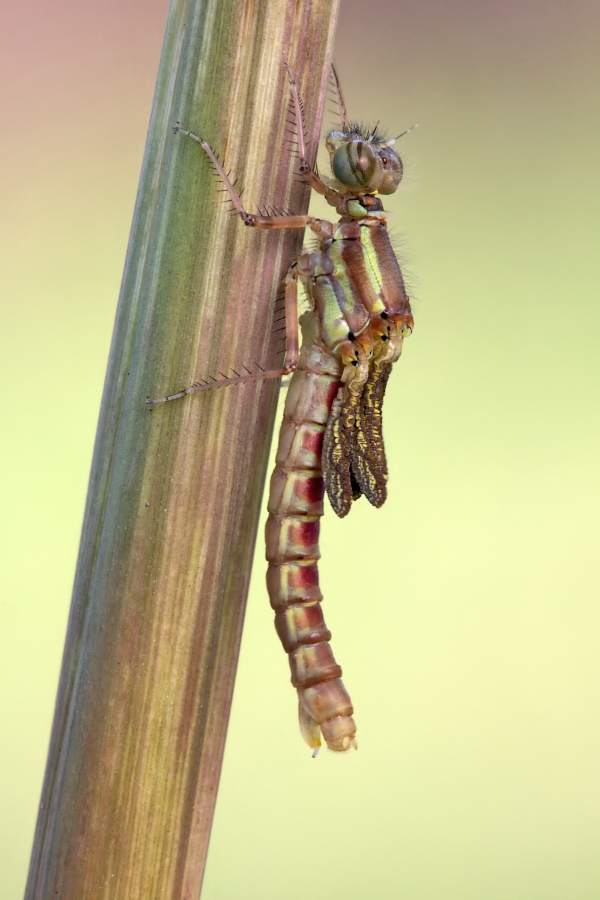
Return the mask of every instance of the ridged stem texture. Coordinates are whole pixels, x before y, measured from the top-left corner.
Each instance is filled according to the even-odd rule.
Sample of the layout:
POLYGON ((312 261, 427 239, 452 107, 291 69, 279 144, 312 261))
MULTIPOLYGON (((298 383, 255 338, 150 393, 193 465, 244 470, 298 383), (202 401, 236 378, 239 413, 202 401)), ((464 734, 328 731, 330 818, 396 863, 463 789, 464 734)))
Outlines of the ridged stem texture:
POLYGON ((306 213, 308 190, 298 181, 295 148, 289 129, 289 93, 284 58, 295 72, 304 102, 311 153, 316 153, 339 0, 172 0, 105 384, 52 733, 25 900, 170 900, 199 897, 222 759, 277 395, 277 382, 257 382, 206 392, 148 409, 145 402, 205 378, 282 360, 276 344, 277 290, 302 241, 301 233, 256 232, 231 215, 207 158, 197 143, 171 129, 175 121, 208 141, 244 189, 244 202, 251 211, 262 203, 306 213))

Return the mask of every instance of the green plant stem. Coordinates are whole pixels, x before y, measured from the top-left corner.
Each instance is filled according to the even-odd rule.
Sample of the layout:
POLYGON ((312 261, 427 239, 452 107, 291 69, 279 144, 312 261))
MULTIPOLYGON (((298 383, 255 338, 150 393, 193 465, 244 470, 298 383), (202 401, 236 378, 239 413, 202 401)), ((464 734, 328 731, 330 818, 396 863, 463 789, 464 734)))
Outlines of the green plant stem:
POLYGON ((225 740, 277 392, 276 382, 258 382, 195 395, 148 411, 145 401, 238 366, 282 360, 273 350, 274 297, 302 239, 302 234, 253 231, 229 214, 204 153, 196 143, 171 130, 176 121, 208 140, 242 184, 248 208, 265 203, 305 213, 309 196, 295 174, 295 149, 286 137, 289 93, 283 59, 294 68, 305 105, 310 148, 316 152, 339 0, 172 0, 103 396, 53 728, 25 900, 139 900, 199 897, 225 740))

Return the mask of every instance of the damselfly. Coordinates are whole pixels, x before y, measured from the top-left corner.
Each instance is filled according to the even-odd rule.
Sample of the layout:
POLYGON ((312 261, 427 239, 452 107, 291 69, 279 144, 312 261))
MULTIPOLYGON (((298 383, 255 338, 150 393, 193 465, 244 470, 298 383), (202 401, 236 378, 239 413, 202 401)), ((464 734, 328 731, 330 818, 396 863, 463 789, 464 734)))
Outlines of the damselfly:
POLYGON ((148 402, 151 406, 215 387, 291 375, 273 475, 271 479, 266 530, 267 585, 278 634, 289 657, 293 685, 298 691, 300 728, 315 756, 323 737, 330 750, 344 751, 356 745, 353 707, 329 643, 331 635, 323 619, 317 567, 319 528, 325 490, 336 514, 342 518, 362 494, 377 508, 385 501, 388 475, 382 436, 382 403, 391 367, 400 355, 404 337, 412 332, 413 320, 403 277, 388 235, 386 214, 379 196, 395 193, 403 174, 402 162, 393 145, 398 138, 387 140, 376 130, 349 122, 335 70, 333 78, 341 125, 325 138, 333 177, 323 180, 308 163, 299 92, 292 72, 286 64, 297 125, 300 176, 338 212, 338 222, 307 216, 249 214, 208 142, 176 125, 174 130, 197 141, 209 157, 245 226, 267 229, 309 228, 318 240, 318 250, 304 251, 288 272, 285 282, 286 352, 282 368, 200 384, 148 402), (303 283, 310 309, 301 316, 302 346, 299 352, 297 302, 297 280, 303 283))

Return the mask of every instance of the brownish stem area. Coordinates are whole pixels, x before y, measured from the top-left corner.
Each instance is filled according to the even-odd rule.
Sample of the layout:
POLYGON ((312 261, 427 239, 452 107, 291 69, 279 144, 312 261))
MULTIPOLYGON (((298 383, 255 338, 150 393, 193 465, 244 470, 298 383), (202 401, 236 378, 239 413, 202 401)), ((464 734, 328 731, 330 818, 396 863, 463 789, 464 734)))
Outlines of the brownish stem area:
POLYGON ((233 375, 232 368, 281 365, 282 356, 273 345, 274 297, 301 242, 301 233, 256 232, 228 214, 202 149, 171 129, 176 120, 209 142, 244 186, 244 202, 251 208, 264 203, 306 214, 307 190, 294 175, 298 160, 286 136, 289 97, 284 58, 294 70, 305 106, 310 152, 316 152, 339 0, 295 0, 261 3, 251 0, 172 0, 102 403, 51 741, 25 900, 92 900, 172 900, 199 897, 223 753, 277 394, 275 382, 254 382, 206 392, 148 410, 144 401, 182 388, 204 376, 233 375))

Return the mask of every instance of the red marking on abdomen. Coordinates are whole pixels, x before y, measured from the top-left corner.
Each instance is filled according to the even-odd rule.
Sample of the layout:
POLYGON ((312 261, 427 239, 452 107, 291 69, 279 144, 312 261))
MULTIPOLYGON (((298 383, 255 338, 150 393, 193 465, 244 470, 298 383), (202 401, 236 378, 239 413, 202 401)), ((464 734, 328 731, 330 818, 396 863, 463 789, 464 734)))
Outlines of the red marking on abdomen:
POLYGON ((310 546, 318 542, 320 526, 320 521, 298 521, 294 529, 294 534, 297 543, 306 546, 310 546))
POLYGON ((324 435, 323 431, 312 430, 305 433, 303 443, 305 449, 315 454, 315 455, 320 461, 321 457, 324 435))
POLYGON ((312 504, 316 504, 323 500, 324 494, 324 484, 322 476, 314 476, 306 480, 298 486, 298 493, 305 501, 312 504))

